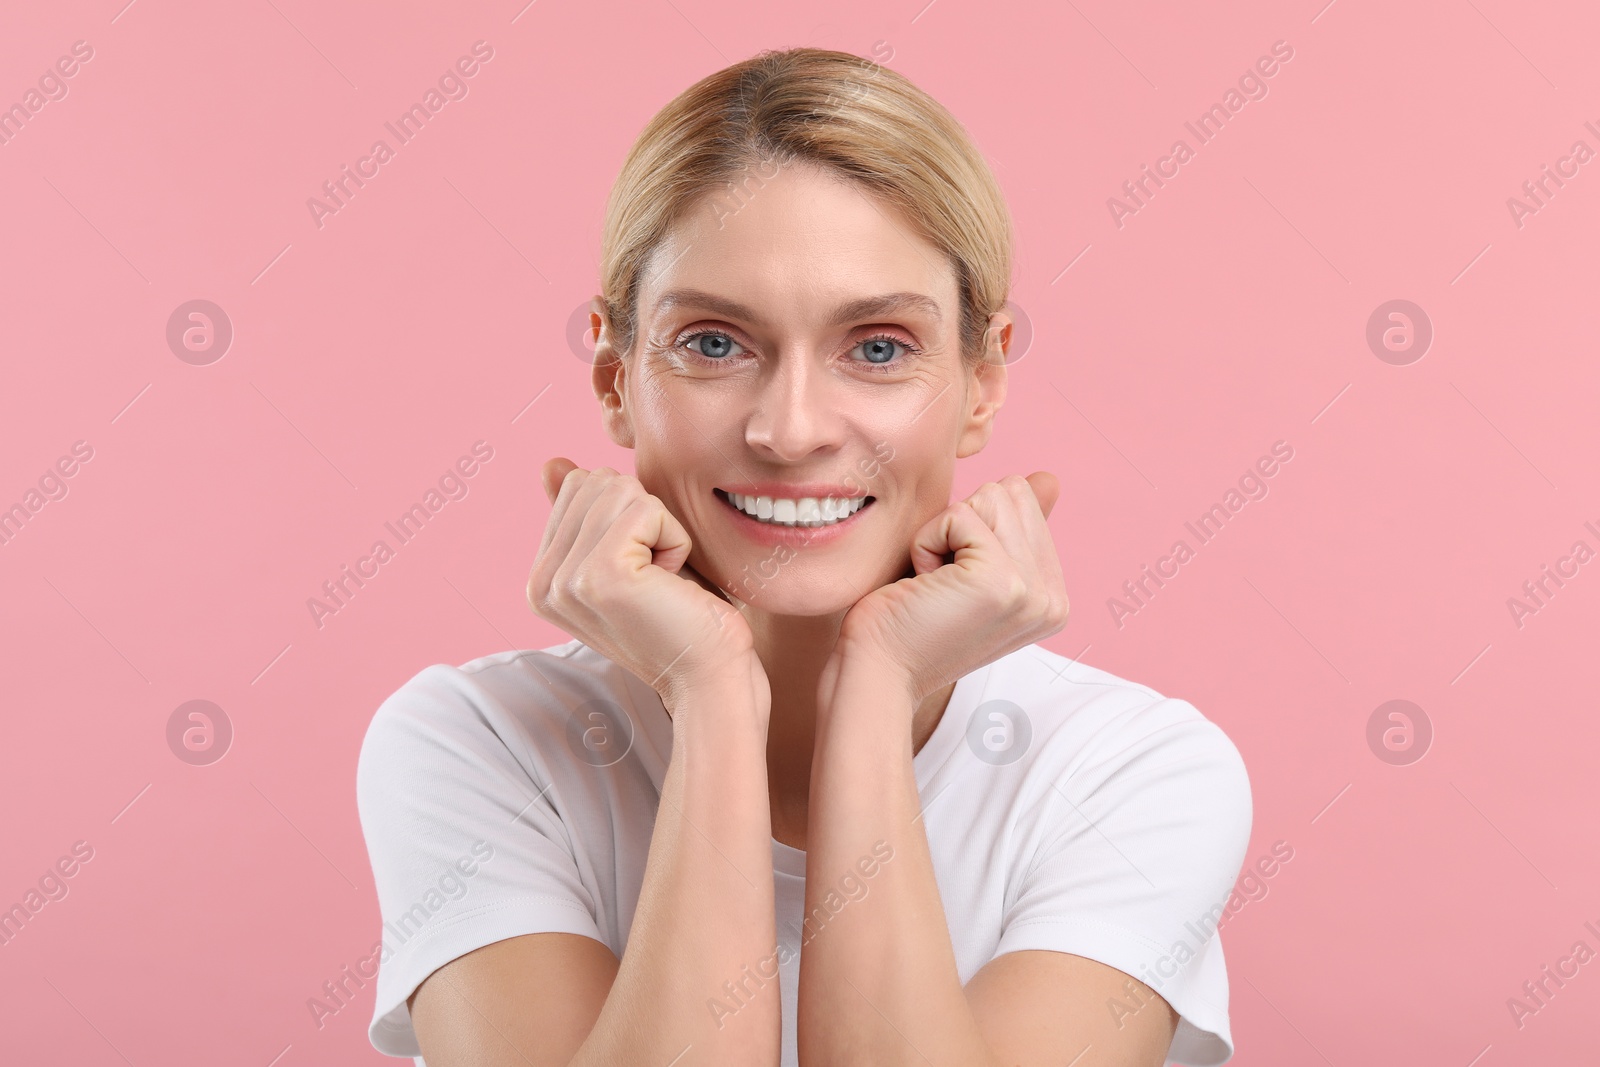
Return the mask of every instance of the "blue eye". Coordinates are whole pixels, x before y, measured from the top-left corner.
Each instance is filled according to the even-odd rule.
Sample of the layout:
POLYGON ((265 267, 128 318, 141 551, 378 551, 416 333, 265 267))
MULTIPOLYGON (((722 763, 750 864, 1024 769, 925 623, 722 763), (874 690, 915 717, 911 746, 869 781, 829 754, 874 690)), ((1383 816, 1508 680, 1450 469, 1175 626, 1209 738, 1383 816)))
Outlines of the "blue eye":
POLYGON ((860 346, 867 357, 867 361, 873 363, 886 363, 892 360, 895 354, 892 347, 901 343, 890 337, 877 337, 862 342, 860 346))
POLYGON ((701 331, 683 339, 682 344, 689 347, 695 354, 716 362, 726 361, 730 346, 737 347, 737 343, 726 334, 716 331, 701 331), (709 349, 700 346, 699 342, 710 339, 711 343, 709 349))
POLYGON ((885 372, 892 370, 920 354, 920 349, 908 341, 893 335, 881 334, 863 340, 856 346, 867 358, 863 360, 855 361, 871 370, 885 372), (905 351, 903 357, 895 364, 895 354, 891 346, 897 346, 905 351))

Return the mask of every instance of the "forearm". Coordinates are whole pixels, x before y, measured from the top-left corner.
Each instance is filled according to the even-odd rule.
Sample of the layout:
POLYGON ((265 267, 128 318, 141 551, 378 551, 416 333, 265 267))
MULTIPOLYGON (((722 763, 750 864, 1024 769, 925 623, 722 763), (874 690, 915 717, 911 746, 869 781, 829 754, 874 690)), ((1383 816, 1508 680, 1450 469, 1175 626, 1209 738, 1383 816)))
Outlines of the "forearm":
POLYGON ((806 945, 802 957, 797 1026, 802 1062, 808 1066, 861 1064, 976 1067, 993 1063, 962 988, 920 810, 912 760, 911 699, 893 678, 867 665, 845 665, 831 699, 819 708, 807 835, 807 916, 827 923, 806 945), (867 893, 830 916, 825 905, 826 892, 881 840, 893 855, 866 883, 867 893))
POLYGON ((757 710, 749 688, 732 682, 696 688, 671 701, 674 739, 638 903, 617 976, 595 1026, 572 1063, 581 1067, 618 1064, 777 1065, 780 1045, 780 1003, 774 956, 776 940, 765 751, 765 708, 757 710))

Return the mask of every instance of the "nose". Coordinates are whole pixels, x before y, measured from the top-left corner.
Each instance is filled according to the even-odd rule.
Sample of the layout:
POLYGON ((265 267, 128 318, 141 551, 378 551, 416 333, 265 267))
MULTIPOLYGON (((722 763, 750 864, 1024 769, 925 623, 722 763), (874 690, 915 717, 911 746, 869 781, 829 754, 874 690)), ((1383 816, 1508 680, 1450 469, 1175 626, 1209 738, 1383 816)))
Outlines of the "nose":
POLYGON ((817 356, 796 345, 780 351, 779 357, 759 379, 755 408, 746 423, 745 437, 752 450, 776 462, 793 463, 842 446, 846 421, 832 375, 817 356))

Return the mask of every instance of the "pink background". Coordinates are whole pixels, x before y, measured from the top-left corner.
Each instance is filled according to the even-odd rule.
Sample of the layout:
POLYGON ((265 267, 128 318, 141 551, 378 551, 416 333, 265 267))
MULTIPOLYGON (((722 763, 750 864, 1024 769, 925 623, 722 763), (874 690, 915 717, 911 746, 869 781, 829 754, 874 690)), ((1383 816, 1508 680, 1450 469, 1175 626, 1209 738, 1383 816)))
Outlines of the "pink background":
POLYGON ((0 953, 6 1063, 383 1064, 366 1040, 373 988, 318 1029, 305 1002, 378 939, 378 910, 353 796, 361 735, 379 701, 425 665, 565 640, 529 612, 523 586, 548 511, 537 469, 553 453, 631 471, 630 456, 606 441, 568 318, 595 290, 603 199, 647 117, 698 78, 764 48, 813 43, 871 56, 874 44, 966 124, 1000 176, 1018 225, 1015 301, 1035 327, 992 446, 960 467, 958 495, 1010 472, 1056 471, 1064 493, 1050 521, 1066 566, 1073 618, 1047 646, 1192 702, 1227 731, 1249 764, 1256 806, 1250 861, 1286 840, 1295 856, 1225 928, 1238 1064, 1546 1064, 1593 1054, 1600 962, 1591 962, 1519 1029, 1505 1002, 1600 923, 1594 677, 1600 562, 1589 562, 1519 628, 1506 602, 1600 525, 1596 268, 1600 162, 1590 162, 1519 228, 1506 202, 1600 124, 1599 21, 1590 5, 1310 3, 1201 5, 890 3, 761 6, 719 2, 390 4, 108 2, 9 5, 0 28, 0 106, 19 100, 80 39, 94 54, 0 151, 4 221, 0 507, 15 505, 81 439, 94 454, 0 551, 4 630, 0 906, 10 907, 80 839, 95 855, 0 953), (495 51, 455 100, 320 229, 305 205, 479 39, 495 51), (469 487, 319 629, 305 605, 480 439, 495 450, 469 487), (1142 610, 1117 625, 1107 601, 1160 556, 1278 440, 1294 457, 1142 610), (1106 201, 1159 157, 1278 40, 1295 53, 1225 128, 1119 228, 1106 201), (226 758, 203 767, 178 760, 165 735, 174 708, 196 698, 219 704, 235 730, 226 758), (218 303, 235 329, 227 354, 204 367, 179 360, 165 341, 168 317, 193 298, 218 303), (1367 346, 1368 316, 1393 298, 1419 304, 1435 332, 1421 360, 1393 366, 1367 346), (1389 699, 1415 701, 1434 729, 1425 759, 1393 766, 1368 746, 1368 717, 1389 699))

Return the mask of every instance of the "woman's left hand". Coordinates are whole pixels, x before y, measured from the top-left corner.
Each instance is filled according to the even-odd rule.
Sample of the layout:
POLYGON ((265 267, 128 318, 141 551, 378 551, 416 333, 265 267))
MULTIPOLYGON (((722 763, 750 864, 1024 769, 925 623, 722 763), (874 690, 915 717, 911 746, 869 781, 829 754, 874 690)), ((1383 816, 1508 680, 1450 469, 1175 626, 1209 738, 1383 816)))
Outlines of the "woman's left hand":
POLYGON ((1063 629, 1070 611, 1061 566, 1046 519, 1060 492, 1056 477, 1042 470, 1026 477, 1014 475, 981 486, 965 500, 953 503, 918 530, 910 547, 914 574, 878 589, 859 600, 846 614, 834 653, 836 671, 845 661, 890 669, 905 683, 914 705, 956 679, 1023 646, 1063 629))

